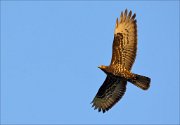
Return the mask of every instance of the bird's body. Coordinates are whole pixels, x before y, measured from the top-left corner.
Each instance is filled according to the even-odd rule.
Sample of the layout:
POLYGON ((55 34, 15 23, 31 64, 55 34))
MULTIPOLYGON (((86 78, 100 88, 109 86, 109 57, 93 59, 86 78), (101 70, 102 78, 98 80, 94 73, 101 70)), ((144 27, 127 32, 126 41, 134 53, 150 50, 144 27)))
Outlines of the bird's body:
POLYGON ((103 112, 107 111, 122 98, 126 90, 127 81, 128 82, 130 82, 140 88, 144 90, 148 90, 150 83, 150 78, 136 74, 132 73, 131 70, 133 64, 135 60, 137 48, 137 27, 135 17, 136 15, 131 16, 132 12, 130 11, 128 15, 127 8, 124 13, 122 12, 120 17, 120 21, 116 20, 116 27, 115 27, 113 44, 112 59, 110 65, 108 66, 101 65, 99 68, 106 73, 107 76, 103 84, 100 88, 92 102, 94 107, 99 111, 103 111, 103 112))
POLYGON ((116 65, 104 66, 106 67, 100 66, 99 69, 100 67, 103 71, 106 70, 105 73, 109 75, 111 74, 112 75, 125 78, 128 79, 130 79, 134 77, 134 75, 122 65, 120 64, 114 64, 116 65))

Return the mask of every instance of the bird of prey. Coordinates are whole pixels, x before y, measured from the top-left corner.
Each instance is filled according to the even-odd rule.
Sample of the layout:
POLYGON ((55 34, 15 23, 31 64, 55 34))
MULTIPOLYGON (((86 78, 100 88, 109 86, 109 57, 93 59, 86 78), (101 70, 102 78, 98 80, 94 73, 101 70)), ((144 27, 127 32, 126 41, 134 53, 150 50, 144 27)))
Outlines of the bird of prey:
POLYGON ((140 75, 132 73, 131 70, 133 64, 135 60, 137 48, 137 22, 135 18, 136 16, 135 12, 132 16, 132 12, 131 10, 128 14, 127 8, 124 12, 121 12, 120 18, 119 22, 117 17, 114 33, 114 37, 112 49, 112 57, 111 62, 109 66, 106 66, 102 65, 97 68, 100 68, 107 76, 104 82, 98 91, 92 102, 92 107, 94 107, 94 109, 98 109, 99 113, 101 110, 103 113, 107 111, 115 105, 122 97, 125 94, 127 82, 129 82, 140 88, 144 90, 146 90, 149 88, 151 79, 145 76, 140 75))

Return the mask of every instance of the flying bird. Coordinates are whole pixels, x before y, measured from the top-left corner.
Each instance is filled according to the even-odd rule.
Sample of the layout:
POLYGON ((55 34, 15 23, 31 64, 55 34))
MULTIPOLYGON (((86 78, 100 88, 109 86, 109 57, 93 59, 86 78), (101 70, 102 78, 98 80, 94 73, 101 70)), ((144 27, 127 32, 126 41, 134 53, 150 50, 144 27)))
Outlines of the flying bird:
POLYGON ((132 11, 128 12, 127 8, 124 12, 121 12, 120 18, 119 22, 117 17, 114 33, 114 37, 112 49, 112 58, 109 66, 106 66, 102 65, 97 68, 100 68, 107 76, 104 82, 98 91, 92 102, 92 107, 94 107, 94 109, 98 109, 99 113, 101 110, 103 113, 107 111, 113 107, 123 96, 125 94, 127 82, 129 82, 140 88, 144 90, 146 90, 150 87, 150 83, 151 79, 148 77, 136 74, 131 72, 131 69, 136 57, 137 45, 137 22, 135 18, 136 16, 135 12, 132 16, 132 11))

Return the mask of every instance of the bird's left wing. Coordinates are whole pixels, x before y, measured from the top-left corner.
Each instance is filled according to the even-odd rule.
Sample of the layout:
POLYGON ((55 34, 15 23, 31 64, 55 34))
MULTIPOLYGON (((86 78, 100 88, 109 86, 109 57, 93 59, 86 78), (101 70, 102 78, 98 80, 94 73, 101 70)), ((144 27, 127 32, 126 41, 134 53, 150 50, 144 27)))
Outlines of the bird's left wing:
POLYGON ((92 102, 94 104, 91 106, 95 108, 93 109, 98 109, 99 113, 101 110, 104 114, 105 111, 107 111, 113 106, 121 99, 124 94, 126 90, 127 81, 122 80, 118 78, 119 79, 109 76, 107 76, 104 82, 100 88, 99 89, 95 97, 92 102))
POLYGON ((135 60, 137 47, 137 31, 136 18, 135 20, 136 14, 133 14, 133 17, 131 10, 128 14, 127 8, 124 13, 122 12, 121 11, 120 21, 116 20, 116 25, 114 33, 113 49, 112 56, 111 65, 120 64, 126 68, 128 70, 130 70, 135 60))

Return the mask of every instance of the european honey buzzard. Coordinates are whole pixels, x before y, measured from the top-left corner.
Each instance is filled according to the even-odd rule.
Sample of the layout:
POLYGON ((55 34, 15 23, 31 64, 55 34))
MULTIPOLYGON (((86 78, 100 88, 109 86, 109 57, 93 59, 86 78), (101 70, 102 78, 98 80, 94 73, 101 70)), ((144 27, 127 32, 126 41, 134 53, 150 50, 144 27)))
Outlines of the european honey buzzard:
POLYGON ((137 29, 136 18, 135 20, 136 15, 135 12, 132 16, 132 11, 128 12, 126 8, 125 12, 121 12, 120 18, 119 22, 117 17, 116 24, 114 34, 114 38, 113 45, 112 50, 113 48, 112 54, 112 58, 111 62, 109 66, 106 66, 102 65, 97 68, 99 68, 107 74, 107 76, 104 82, 100 88, 99 89, 95 97, 92 102, 94 109, 98 109, 99 113, 101 110, 103 113, 109 110, 113 106, 121 99, 124 94, 126 90, 127 81, 144 90, 148 89, 150 85, 150 78, 136 74, 132 73, 131 70, 133 64, 135 60, 137 47, 137 29))

